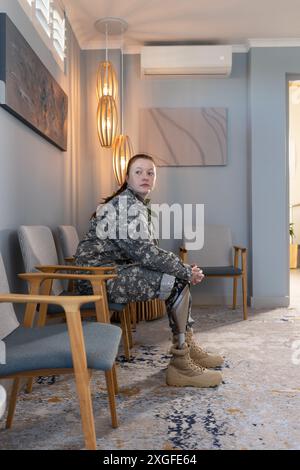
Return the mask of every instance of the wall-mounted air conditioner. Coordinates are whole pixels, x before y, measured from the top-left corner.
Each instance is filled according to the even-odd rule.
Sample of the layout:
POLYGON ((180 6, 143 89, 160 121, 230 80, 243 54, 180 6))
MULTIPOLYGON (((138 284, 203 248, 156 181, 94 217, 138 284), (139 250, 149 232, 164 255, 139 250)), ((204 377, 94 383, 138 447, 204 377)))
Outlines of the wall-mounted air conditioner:
POLYGON ((146 46, 141 49, 141 70, 143 75, 188 75, 217 76, 222 77, 229 76, 231 72, 232 62, 232 46, 221 46, 217 45, 209 46, 201 46, 188 45, 184 46, 146 46))

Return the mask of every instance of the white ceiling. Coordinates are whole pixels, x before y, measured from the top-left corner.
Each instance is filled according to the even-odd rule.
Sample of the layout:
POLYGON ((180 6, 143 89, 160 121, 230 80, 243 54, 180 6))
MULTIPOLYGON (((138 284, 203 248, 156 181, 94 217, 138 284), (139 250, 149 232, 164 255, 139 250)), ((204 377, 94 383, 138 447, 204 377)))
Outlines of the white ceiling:
MULTIPOLYGON (((228 44, 245 46, 254 45, 300 45, 300 0, 63 0, 70 22, 82 49, 105 48, 104 36, 97 31, 94 24, 99 18, 108 17, 120 17, 128 23, 128 29, 124 36, 124 48, 129 52, 135 52, 143 45, 147 43, 155 43, 159 44, 168 43, 228 44)), ((120 47, 120 36, 109 36, 109 48, 120 47)))

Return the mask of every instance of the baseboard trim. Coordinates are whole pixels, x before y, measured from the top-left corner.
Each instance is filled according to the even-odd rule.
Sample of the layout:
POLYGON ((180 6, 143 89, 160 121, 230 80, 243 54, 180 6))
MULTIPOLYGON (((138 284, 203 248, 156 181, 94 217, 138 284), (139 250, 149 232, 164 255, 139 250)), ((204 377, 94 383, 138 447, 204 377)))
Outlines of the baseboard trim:
POLYGON ((281 297, 276 297, 272 296, 274 297, 251 297, 251 304, 250 302, 251 307, 256 308, 275 308, 288 307, 290 303, 290 299, 289 296, 281 297))
MULTIPOLYGON (((207 294, 192 292, 193 302, 193 307, 210 306, 222 306, 220 305, 231 307, 232 305, 232 295, 224 296, 214 296, 207 294)), ((256 309, 263 308, 284 308, 290 306, 290 300, 289 296, 283 297, 250 297, 247 304, 256 309)), ((237 296, 237 308, 242 308, 242 296, 237 296)))

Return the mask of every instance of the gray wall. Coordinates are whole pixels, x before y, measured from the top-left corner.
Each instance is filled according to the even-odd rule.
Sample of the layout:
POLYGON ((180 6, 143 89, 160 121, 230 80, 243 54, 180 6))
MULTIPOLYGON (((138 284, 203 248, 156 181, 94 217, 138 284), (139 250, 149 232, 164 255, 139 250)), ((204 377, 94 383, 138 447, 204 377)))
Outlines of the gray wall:
MULTIPOLYGON (((11 287, 19 289, 20 285, 15 274, 23 270, 23 266, 20 260, 20 253, 16 235, 16 231, 21 224, 43 224, 54 228, 68 219, 68 214, 65 205, 65 166, 67 153, 62 152, 34 132, 2 108, 0 108, 0 139, 1 143, 0 158, 0 247, 9 276, 11 287)), ((66 78, 24 13, 18 2, 0 0, 0 11, 7 12, 11 19, 41 59, 50 72, 64 89, 68 93, 66 78)))
POLYGON ((252 257, 253 283, 252 304, 257 307, 262 306, 286 306, 289 302, 289 217, 287 130, 288 101, 287 92, 287 74, 300 74, 300 50, 297 46, 293 48, 255 48, 250 51, 249 101, 251 121, 250 138, 250 152, 252 167, 251 174, 252 238, 252 257))

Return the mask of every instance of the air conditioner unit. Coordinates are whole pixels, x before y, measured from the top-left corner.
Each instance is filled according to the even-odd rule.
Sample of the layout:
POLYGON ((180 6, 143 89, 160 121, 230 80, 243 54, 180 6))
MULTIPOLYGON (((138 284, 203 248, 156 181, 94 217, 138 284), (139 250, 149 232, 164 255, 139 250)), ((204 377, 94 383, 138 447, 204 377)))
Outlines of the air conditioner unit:
POLYGON ((194 75, 226 77, 230 75, 232 64, 232 46, 221 46, 217 45, 209 46, 188 45, 184 46, 146 46, 141 49, 141 70, 143 75, 194 75))

